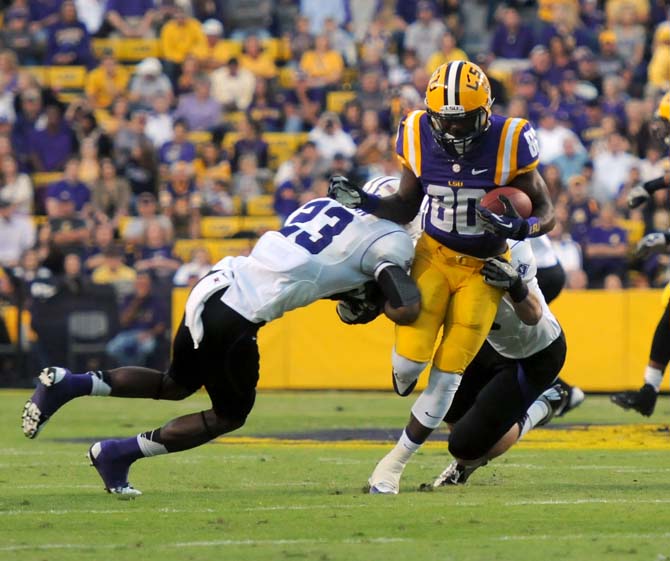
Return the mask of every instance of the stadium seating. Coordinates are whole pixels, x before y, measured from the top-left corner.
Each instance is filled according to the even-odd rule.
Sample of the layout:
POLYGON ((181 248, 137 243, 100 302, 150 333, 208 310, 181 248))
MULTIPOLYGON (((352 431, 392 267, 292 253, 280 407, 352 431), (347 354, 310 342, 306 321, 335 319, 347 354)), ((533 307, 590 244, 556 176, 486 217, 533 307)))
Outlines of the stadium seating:
POLYGON ((243 238, 241 239, 228 239, 224 240, 204 239, 181 239, 176 242, 174 248, 174 254, 185 262, 189 261, 193 250, 197 248, 204 247, 208 250, 214 263, 226 256, 234 256, 247 254, 251 250, 254 240, 243 238))
POLYGON ((356 92, 350 91, 334 91, 328 93, 326 103, 327 110, 332 112, 341 113, 344 109, 345 105, 347 102, 356 98, 356 92))

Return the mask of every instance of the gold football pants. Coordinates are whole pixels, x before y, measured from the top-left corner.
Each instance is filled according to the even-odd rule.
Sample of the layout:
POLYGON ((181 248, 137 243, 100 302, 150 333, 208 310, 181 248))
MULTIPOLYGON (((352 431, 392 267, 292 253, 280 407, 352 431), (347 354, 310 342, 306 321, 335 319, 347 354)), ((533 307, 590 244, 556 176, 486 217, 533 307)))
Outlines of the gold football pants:
MULTIPOLYGON (((420 314, 412 325, 395 327, 395 351, 403 357, 418 362, 429 362, 433 353, 439 330, 443 328, 442 337, 433 357, 433 364, 442 371, 462 374, 481 347, 491 327, 504 291, 486 284, 480 271, 485 261, 460 254, 444 246, 424 233, 417 244, 411 275, 416 282, 422 297, 420 314)), ((509 250, 504 256, 510 258, 509 250)))

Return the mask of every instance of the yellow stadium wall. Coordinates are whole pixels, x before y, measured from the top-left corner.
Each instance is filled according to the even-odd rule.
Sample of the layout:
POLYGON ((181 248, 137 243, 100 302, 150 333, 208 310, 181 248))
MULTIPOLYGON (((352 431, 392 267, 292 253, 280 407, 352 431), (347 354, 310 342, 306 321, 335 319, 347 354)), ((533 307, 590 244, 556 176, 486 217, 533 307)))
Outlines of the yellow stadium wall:
MULTIPOLYGON (((390 352, 393 340, 393 326, 387 319, 379 318, 367 326, 344 326, 336 316, 333 301, 320 301, 306 308, 293 311, 262 328, 259 333, 261 360, 260 388, 281 389, 390 389, 390 352)), ((619 292, 601 291, 565 291, 551 306, 564 328, 568 343, 568 355, 563 377, 569 382, 580 386, 586 391, 612 391, 639 387, 656 323, 662 314, 661 290, 628 290, 619 292)), ((178 288, 173 294, 173 327, 179 324, 188 290, 178 288)))

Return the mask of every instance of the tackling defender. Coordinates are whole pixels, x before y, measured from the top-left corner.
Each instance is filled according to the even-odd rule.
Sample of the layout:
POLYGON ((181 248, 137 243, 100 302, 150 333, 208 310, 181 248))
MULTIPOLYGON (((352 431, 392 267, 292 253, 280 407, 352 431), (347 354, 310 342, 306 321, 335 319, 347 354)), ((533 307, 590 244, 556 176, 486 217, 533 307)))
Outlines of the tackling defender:
MULTIPOLYGON (((554 225, 553 207, 543 179, 537 170, 539 150, 535 132, 526 120, 491 114, 492 100, 488 78, 476 64, 464 61, 454 61, 440 66, 431 77, 425 96, 426 109, 410 113, 400 124, 395 149, 403 164, 399 190, 395 195, 384 198, 371 196, 344 178, 332 180, 330 194, 348 207, 358 207, 399 223, 408 223, 416 216, 425 194, 428 200, 424 221, 424 232, 418 242, 412 274, 422 294, 421 313, 413 324, 397 328, 392 359, 393 388, 402 396, 409 395, 416 384, 417 378, 432 359, 428 392, 423 392, 412 411, 419 424, 427 430, 437 428, 446 414, 463 372, 482 345, 493 321, 504 290, 486 283, 480 273, 487 258, 508 254, 506 238, 522 240, 549 231, 554 225), (505 198, 505 214, 498 215, 476 205, 490 189, 511 184, 529 194, 535 215, 527 219, 520 218, 505 198), (444 332, 435 352, 435 344, 440 328, 444 332)), ((408 446, 416 446, 421 436, 410 432, 403 436, 408 446)))
MULTIPOLYGON (((465 370, 462 380, 444 420, 451 425, 449 450, 456 459, 435 482, 434 486, 463 483, 475 469, 506 450, 533 426, 545 423, 567 403, 568 395, 558 384, 546 391, 559 374, 566 356, 566 343, 561 327, 549 309, 538 286, 535 260, 529 243, 517 241, 512 244, 512 264, 498 257, 488 260, 482 270, 485 283, 505 289, 507 294, 502 300, 486 342, 465 370)), ((436 427, 426 428, 415 416, 416 402, 408 424, 398 443, 377 465, 369 480, 370 493, 398 494, 401 474, 409 460, 436 427), (406 434, 411 434, 420 441, 408 444, 406 434)), ((426 393, 434 391, 431 378, 426 393)))
POLYGON ((412 240, 403 228, 392 222, 379 219, 361 210, 350 210, 328 197, 310 201, 290 215, 281 230, 263 234, 248 257, 224 257, 192 290, 186 303, 184 317, 175 335, 172 361, 167 372, 129 366, 105 371, 74 374, 65 368, 49 367, 41 372, 37 388, 24 407, 22 423, 24 435, 33 439, 59 408, 72 399, 85 395, 182 400, 204 385, 212 401, 211 409, 173 419, 161 427, 130 438, 97 442, 89 450, 89 457, 110 493, 118 494, 120 498, 132 498, 142 493, 128 483, 129 468, 137 459, 190 449, 241 427, 253 406, 259 371, 259 355, 256 337, 259 328, 290 310, 310 304, 318 299, 353 291, 338 304, 338 313, 345 323, 363 323, 375 317, 381 309, 393 322, 407 324, 415 320, 420 310, 420 294, 415 283, 407 274, 414 252, 412 240), (370 307, 370 291, 359 289, 363 285, 369 287, 374 280, 383 297, 370 307))
MULTIPOLYGON (((663 313, 657 325, 652 341, 649 358, 644 374, 644 383, 639 390, 619 392, 611 396, 612 402, 626 410, 632 409, 645 416, 651 416, 654 410, 664 373, 670 360, 670 300, 668 300, 663 313)), ((627 200, 629 208, 636 208, 648 201, 652 193, 659 190, 670 188, 670 173, 633 188, 629 194, 627 200)), ((670 148, 670 91, 662 97, 653 122, 653 132, 658 137, 670 148)), ((644 258, 654 253, 670 250, 670 232, 648 234, 639 242, 636 253, 638 257, 644 258)))

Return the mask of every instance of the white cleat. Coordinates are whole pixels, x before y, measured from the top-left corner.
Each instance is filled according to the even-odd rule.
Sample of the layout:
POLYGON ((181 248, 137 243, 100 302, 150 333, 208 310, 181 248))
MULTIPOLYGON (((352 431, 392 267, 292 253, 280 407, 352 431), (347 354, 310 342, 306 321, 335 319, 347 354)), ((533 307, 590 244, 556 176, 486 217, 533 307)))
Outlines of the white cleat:
POLYGON ((397 495, 399 491, 400 480, 405 466, 387 455, 378 463, 368 481, 370 494, 378 494, 397 495))

